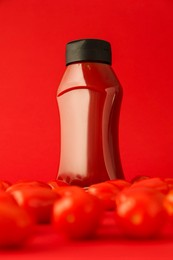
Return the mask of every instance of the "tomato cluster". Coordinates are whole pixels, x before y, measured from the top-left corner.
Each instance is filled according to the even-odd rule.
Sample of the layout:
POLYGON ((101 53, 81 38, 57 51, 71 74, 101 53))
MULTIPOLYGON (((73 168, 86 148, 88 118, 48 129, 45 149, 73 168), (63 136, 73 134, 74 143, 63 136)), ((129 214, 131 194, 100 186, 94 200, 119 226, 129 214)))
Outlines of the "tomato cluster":
POLYGON ((47 182, 35 181, 22 181, 12 184, 5 181, 0 181, 0 247, 14 247, 23 245, 35 235, 35 225, 47 224, 51 225, 57 233, 70 239, 86 239, 97 236, 99 228, 103 225, 106 211, 112 212, 111 216, 114 221, 115 225, 126 238, 145 239, 156 237, 161 235, 168 222, 173 226, 173 178, 153 178, 146 176, 139 176, 130 181, 117 179, 95 184, 85 188, 70 185, 59 180, 55 180, 47 182))

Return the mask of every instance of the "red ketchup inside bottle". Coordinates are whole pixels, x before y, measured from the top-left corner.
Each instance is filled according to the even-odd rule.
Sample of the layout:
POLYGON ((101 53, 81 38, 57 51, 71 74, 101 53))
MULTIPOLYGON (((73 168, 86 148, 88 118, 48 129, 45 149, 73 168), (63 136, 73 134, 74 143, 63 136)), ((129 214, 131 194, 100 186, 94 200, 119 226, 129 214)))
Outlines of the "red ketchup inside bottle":
POLYGON ((60 155, 57 179, 62 180, 72 185, 77 185, 82 187, 86 187, 90 185, 111 179, 124 178, 120 159, 118 130, 119 118, 122 96, 122 89, 116 76, 109 62, 111 58, 110 47, 109 43, 102 40, 88 39, 70 42, 67 46, 73 54, 65 59, 70 60, 67 64, 66 70, 57 91, 57 101, 59 110, 60 140, 60 155), (91 56, 91 49, 101 53, 104 46, 108 47, 108 54, 103 58, 100 54, 100 60, 96 57, 91 56), (78 45, 76 57, 73 45, 78 45), (81 50, 90 54, 86 54, 81 57, 81 50), (76 58, 78 53, 79 59, 76 58))

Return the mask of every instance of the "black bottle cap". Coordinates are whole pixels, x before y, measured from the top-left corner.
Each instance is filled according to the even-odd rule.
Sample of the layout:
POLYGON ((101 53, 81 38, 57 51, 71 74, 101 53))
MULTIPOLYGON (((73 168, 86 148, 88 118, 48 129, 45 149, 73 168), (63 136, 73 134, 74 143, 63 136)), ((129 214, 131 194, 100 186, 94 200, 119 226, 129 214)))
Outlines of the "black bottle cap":
POLYGON ((104 40, 96 39, 80 39, 78 40, 69 42, 66 46, 66 65, 76 62, 84 61, 97 62, 109 64, 111 65, 112 62, 111 47, 110 43, 104 40))

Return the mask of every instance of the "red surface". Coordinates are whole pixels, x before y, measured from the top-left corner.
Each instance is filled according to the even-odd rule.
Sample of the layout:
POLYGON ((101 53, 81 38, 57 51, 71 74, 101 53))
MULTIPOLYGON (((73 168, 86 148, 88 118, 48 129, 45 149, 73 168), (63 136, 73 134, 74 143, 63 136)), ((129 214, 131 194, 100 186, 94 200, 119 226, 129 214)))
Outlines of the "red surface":
MULTIPOLYGON (((57 174, 57 160, 59 151, 56 94, 57 87, 65 68, 64 53, 66 42, 79 38, 91 37, 102 38, 111 42, 113 51, 113 67, 124 89, 124 95, 120 120, 120 144, 122 160, 125 176, 131 178, 139 174, 158 176, 173 176, 173 162, 172 158, 173 150, 173 93, 172 89, 173 83, 172 71, 173 63, 173 1, 169 0, 115 0, 102 1, 98 0, 87 1, 81 0, 72 1, 68 0, 60 1, 32 0, 28 1, 0 0, 0 179, 15 180, 28 178, 46 180, 55 178, 57 174)), ((109 238, 93 242, 67 243, 62 242, 48 229, 44 234, 40 233, 35 242, 23 251, 4 253, 4 259, 11 259, 12 255, 19 259, 50 258, 71 259, 72 254, 75 259, 95 259, 97 255, 105 259, 172 259, 173 242, 169 239, 159 241, 137 242, 109 238)))
POLYGON ((13 250, 9 251, 0 251, 0 256, 1 260, 10 259, 31 259, 35 260, 40 258, 44 260, 45 259, 74 259, 78 260, 85 259, 121 259, 119 260, 140 259, 140 260, 147 259, 157 260, 164 259, 172 259, 173 253, 173 232, 173 228, 170 230, 166 230, 163 236, 155 240, 138 241, 136 240, 128 240, 123 238, 116 229, 113 222, 112 217, 108 216, 105 220, 104 225, 100 229, 98 233, 98 238, 93 240, 83 241, 69 241, 66 239, 61 237, 49 226, 42 226, 38 227, 36 231, 37 235, 22 249, 13 250))

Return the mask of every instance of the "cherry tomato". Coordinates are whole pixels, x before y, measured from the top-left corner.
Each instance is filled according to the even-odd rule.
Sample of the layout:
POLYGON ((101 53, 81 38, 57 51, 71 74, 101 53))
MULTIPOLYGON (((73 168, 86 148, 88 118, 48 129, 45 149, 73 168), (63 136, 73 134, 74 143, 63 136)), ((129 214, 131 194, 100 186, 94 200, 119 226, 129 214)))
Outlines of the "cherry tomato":
POLYGON ((48 184, 52 189, 59 189, 59 187, 69 186, 70 185, 65 182, 60 180, 52 180, 54 181, 49 181, 48 184))
POLYGON ((130 183, 127 181, 120 179, 115 179, 117 180, 112 180, 106 181, 106 182, 111 184, 118 188, 120 190, 122 190, 126 188, 130 187, 131 183, 130 183))
POLYGON ((166 194, 164 201, 164 205, 166 210, 167 211, 169 216, 170 216, 171 223, 173 224, 173 190, 171 190, 167 193, 169 194, 166 194))
POLYGON ((115 199, 117 195, 120 191, 121 190, 114 185, 110 183, 106 182, 101 182, 103 183, 94 184, 88 187, 88 188, 87 192, 99 198, 102 202, 104 206, 105 210, 114 210, 116 205, 115 200, 115 199))
POLYGON ((5 190, 9 192, 10 191, 17 190, 23 188, 28 188, 37 187, 35 188, 39 187, 37 188, 41 187, 51 189, 51 188, 47 183, 39 181, 20 181, 18 182, 17 182, 8 187, 8 188, 5 190))
POLYGON ((11 203, 17 205, 17 203, 13 196, 9 193, 6 192, 2 190, 0 190, 0 204, 3 203, 9 203, 7 204, 11 203))
POLYGON ((78 186, 73 186, 73 185, 71 186, 62 186, 56 189, 53 190, 61 196, 61 197, 68 196, 76 196, 76 193, 78 197, 80 192, 82 194, 84 193, 84 189, 78 186))
POLYGON ((140 186, 142 187, 137 187, 133 189, 130 188, 123 191, 117 195, 116 201, 117 205, 116 218, 117 224, 122 233, 127 236, 131 238, 139 238, 143 239, 150 238, 157 236, 163 229, 167 221, 168 217, 165 209, 163 205, 164 195, 157 191, 150 188, 140 186))
POLYGON ((60 195, 54 192, 53 190, 42 187, 33 187, 31 188, 25 187, 22 188, 9 191, 15 199, 19 206, 20 206, 24 209, 31 215, 35 218, 35 221, 39 224, 50 223, 52 211, 52 208, 55 201, 60 198, 60 195))
POLYGON ((12 185, 11 184, 11 183, 6 181, 0 181, 0 190, 5 190, 12 185))
POLYGON ((12 203, 5 203, 1 202, 0 205, 0 246, 1 248, 5 247, 17 247, 21 246, 27 241, 31 238, 34 230, 34 223, 32 218, 27 214, 28 213, 18 206, 12 203))
POLYGON ((151 178, 143 179, 137 182, 135 182, 129 187, 132 188, 140 186, 149 187, 161 192, 161 193, 165 194, 168 193, 169 189, 167 183, 160 178, 158 177, 154 177, 156 178, 151 178))
POLYGON ((99 199, 92 195, 87 193, 83 190, 79 189, 76 188, 75 194, 71 196, 65 196, 59 200, 55 202, 54 206, 53 211, 52 221, 53 225, 58 232, 63 234, 69 238, 74 239, 84 239, 92 237, 95 235, 102 217, 103 209, 102 205, 99 199))
POLYGON ((171 190, 173 190, 173 178, 164 178, 163 181, 168 185, 168 189, 171 190))
POLYGON ((134 176, 136 177, 132 178, 131 183, 137 182, 143 180, 152 178, 150 176, 142 175, 137 175, 139 176, 134 176))

